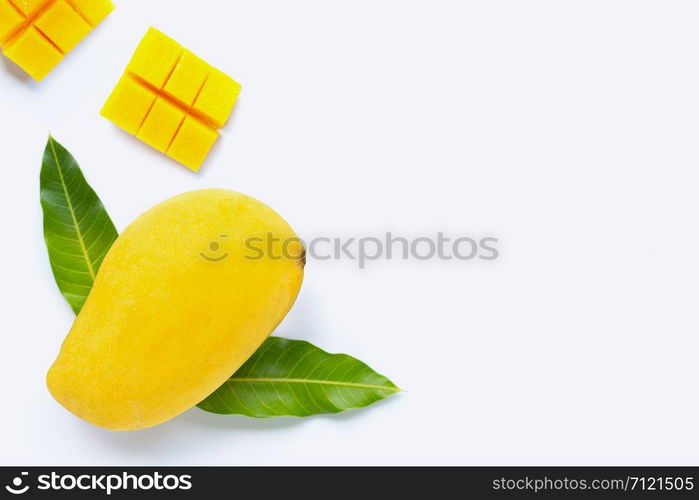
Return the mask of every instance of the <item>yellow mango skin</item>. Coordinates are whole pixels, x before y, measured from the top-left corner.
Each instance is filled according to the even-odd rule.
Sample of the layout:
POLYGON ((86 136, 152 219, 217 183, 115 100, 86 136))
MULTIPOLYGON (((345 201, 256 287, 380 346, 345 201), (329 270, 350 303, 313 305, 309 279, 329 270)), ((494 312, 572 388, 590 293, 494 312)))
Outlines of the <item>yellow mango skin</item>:
MULTIPOLYGON (((303 280, 304 250, 300 242, 288 245, 287 257, 275 260, 268 251, 259 261, 248 258, 261 254, 246 247, 245 241, 256 237, 271 242, 277 256, 281 254, 282 243, 268 238, 270 234, 282 241, 297 238, 290 226, 268 206, 248 196, 223 189, 207 189, 183 194, 165 201, 139 216, 118 238, 104 259, 90 294, 47 375, 47 385, 54 398, 75 415, 95 425, 114 430, 136 430, 158 425, 193 407, 225 382, 256 350, 285 316, 295 301, 303 280)), ((266 244, 255 243, 255 247, 267 249, 266 244)))

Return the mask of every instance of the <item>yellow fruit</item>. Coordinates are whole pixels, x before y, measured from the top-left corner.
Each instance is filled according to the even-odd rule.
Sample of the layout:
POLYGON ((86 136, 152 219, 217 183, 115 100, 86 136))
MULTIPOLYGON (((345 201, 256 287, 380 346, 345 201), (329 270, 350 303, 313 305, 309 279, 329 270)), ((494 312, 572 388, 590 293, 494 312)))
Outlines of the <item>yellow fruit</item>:
POLYGON ((63 54, 37 30, 35 26, 31 26, 14 40, 10 46, 5 46, 4 51, 5 56, 17 64, 33 78, 37 81, 41 81, 63 58, 63 54))
POLYGON ((165 99, 157 98, 146 118, 140 126, 137 133, 137 137, 148 144, 162 152, 166 151, 173 139, 172 139, 182 124, 186 116, 182 110, 165 99))
POLYGON ((224 383, 255 351, 284 317, 294 302, 303 280, 304 250, 290 226, 272 209, 253 198, 227 190, 211 189, 186 193, 161 203, 140 216, 121 234, 104 259, 91 292, 46 378, 49 389, 56 400, 77 416, 98 426, 116 430, 136 430, 160 424, 191 408, 224 383))
POLYGON ((30 16, 35 15, 37 11, 48 4, 48 0, 7 0, 14 4, 16 8, 20 11, 26 16, 30 16))
POLYGON ((223 127, 231 114, 240 92, 241 86, 237 82, 227 75, 215 69, 204 84, 199 95, 193 105, 194 109, 210 120, 219 128, 223 127))
POLYGON ((64 55, 73 50, 115 7, 110 0, 0 0, 0 43, 6 56, 21 67, 36 80, 40 81, 62 60, 64 55))
POLYGON ((151 27, 138 45, 121 79, 103 107, 101 115, 120 127, 194 171, 198 171, 219 135, 218 130, 223 127, 230 116, 242 87, 229 76, 216 69, 171 38, 156 29, 151 27), (147 95, 158 96, 155 105, 144 105, 147 95), (141 94, 139 99, 131 99, 135 94, 141 94))
POLYGON ((152 108, 157 96, 154 92, 139 84, 132 78, 125 74, 120 80, 102 109, 102 114, 105 116, 109 115, 112 122, 131 134, 137 134, 147 115, 152 108), (128 106, 124 105, 128 102, 128 106))
POLYGON ((7 0, 0 0, 0 45, 4 45, 4 41, 12 36, 15 31, 21 28, 25 20, 24 16, 18 11, 16 7, 7 0))
POLYGON ((36 28, 39 30, 55 44, 62 53, 67 53, 72 50, 92 31, 93 27, 89 24, 67 3, 61 0, 57 0, 43 15, 39 17, 35 23, 36 28))
POLYGON ((168 155, 174 159, 196 171, 199 168, 193 165, 201 165, 219 135, 217 131, 208 127, 192 117, 187 116, 169 147, 168 151, 168 155))

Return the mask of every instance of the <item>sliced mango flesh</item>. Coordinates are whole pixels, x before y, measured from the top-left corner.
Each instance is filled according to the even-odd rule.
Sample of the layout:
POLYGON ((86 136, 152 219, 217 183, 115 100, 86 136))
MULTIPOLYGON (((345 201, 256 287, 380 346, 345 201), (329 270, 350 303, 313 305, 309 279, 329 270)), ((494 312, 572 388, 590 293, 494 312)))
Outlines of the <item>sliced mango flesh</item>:
POLYGON ((217 129, 223 127, 230 116, 241 88, 235 80, 213 67, 166 35, 154 28, 150 28, 137 47, 120 81, 115 88, 101 112, 103 117, 194 171, 198 171, 219 135, 217 129), (128 95, 138 93, 134 86, 139 86, 149 95, 155 96, 149 106, 145 106, 146 99, 133 99, 128 95))
POLYGON ((25 18, 17 8, 7 0, 0 0, 0 41, 3 41, 7 39, 16 31, 21 27, 24 22, 25 18))
POLYGON ((187 106, 191 106, 194 102, 210 74, 215 70, 204 61, 186 49, 179 59, 163 89, 164 92, 174 99, 187 106))
POLYGON ((110 0, 67 0, 70 5, 93 27, 95 27, 99 24, 114 10, 114 6, 110 0))
POLYGON ((182 52, 182 47, 176 42, 154 28, 150 28, 137 47, 126 69, 127 72, 139 77, 151 85, 159 89, 164 85, 182 52))
POLYGON ((177 161, 195 170, 202 164, 219 135, 218 131, 208 126, 191 116, 187 116, 169 148, 167 154, 177 161))
POLYGON ((36 80, 40 81, 84 38, 115 8, 110 0, 0 0, 0 46, 6 56, 17 64, 36 80))
POLYGON ((36 28, 40 31, 57 46, 59 50, 65 54, 71 51, 86 36, 92 31, 92 27, 68 4, 62 0, 57 0, 39 17, 35 23, 36 28))
POLYGON ((10 0, 16 7, 24 16, 31 16, 35 14, 43 5, 47 3, 45 0, 10 0))
POLYGON ((3 50, 6 56, 25 70, 34 80, 41 81, 63 58, 63 54, 33 26, 31 26, 19 36, 10 47, 3 50))
POLYGON ((187 115, 181 109, 170 102, 162 98, 157 99, 137 133, 137 137, 158 150, 162 152, 166 152, 172 140, 187 115))
POLYGON ((135 135, 141 126, 154 103, 157 97, 153 91, 142 85, 128 75, 124 75, 117 85, 102 109, 102 114, 109 117, 112 122, 129 133, 135 135))
POLYGON ((241 86, 227 75, 215 69, 209 76, 194 104, 194 109, 210 119, 219 128, 223 126, 228 119, 239 94, 241 86))

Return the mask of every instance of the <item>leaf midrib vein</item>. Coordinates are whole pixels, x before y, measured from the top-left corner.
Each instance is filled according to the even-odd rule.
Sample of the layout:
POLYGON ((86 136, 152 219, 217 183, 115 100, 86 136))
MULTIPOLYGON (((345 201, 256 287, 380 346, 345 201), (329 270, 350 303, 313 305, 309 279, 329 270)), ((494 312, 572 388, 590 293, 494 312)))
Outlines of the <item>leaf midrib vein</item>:
POLYGON ((68 209, 75 227, 76 232, 87 266, 88 270, 93 282, 95 279, 95 275, 80 228, 76 216, 69 193, 68 193, 63 174, 60 162, 58 158, 53 139, 51 137, 50 142, 52 152, 59 176, 62 188, 68 205, 68 209))
POLYGON ((386 390, 395 392, 399 392, 400 388, 367 384, 344 382, 325 380, 310 379, 288 378, 267 378, 245 377, 233 377, 228 380, 228 382, 253 382, 276 383, 292 383, 307 384, 328 385, 376 390, 386 390))

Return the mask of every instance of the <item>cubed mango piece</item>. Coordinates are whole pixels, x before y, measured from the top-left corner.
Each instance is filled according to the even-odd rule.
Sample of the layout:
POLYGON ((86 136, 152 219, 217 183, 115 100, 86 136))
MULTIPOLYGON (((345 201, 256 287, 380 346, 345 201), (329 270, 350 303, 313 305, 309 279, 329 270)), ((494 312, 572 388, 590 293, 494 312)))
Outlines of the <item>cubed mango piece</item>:
POLYGON ((73 7, 91 26, 95 27, 114 10, 114 4, 109 0, 67 0, 73 7))
POLYGON ((228 119, 236 102, 241 89, 240 84, 224 73, 218 70, 214 70, 209 76, 202 89, 193 106, 194 110, 204 115, 219 128, 223 127, 228 119))
POLYGON ((154 92, 137 82, 130 76, 124 75, 117 85, 101 110, 101 115, 131 134, 136 135, 141 125, 144 121, 157 96, 154 92))
POLYGON ((40 81, 62 60, 63 54, 43 35, 35 28, 35 27, 31 26, 27 30, 22 33, 11 45, 4 50, 5 55, 25 70, 35 80, 40 81))
POLYGON ((70 52, 86 36, 92 31, 91 25, 86 22, 69 4, 62 0, 57 0, 44 12, 39 16, 34 25, 45 35, 64 53, 70 52))
POLYGON ((7 0, 0 0, 0 43, 4 42, 9 37, 24 23, 25 17, 20 13, 16 7, 7 0))
POLYGON ((28 17, 32 16, 46 4, 47 4, 49 0, 10 0, 24 16, 28 17))
POLYGON ((186 106, 191 106, 198 95, 205 81, 213 69, 210 65, 189 51, 185 50, 176 65, 165 85, 163 91, 186 106))
POLYGON ((196 172, 199 169, 219 135, 217 131, 209 127, 191 116, 187 116, 182 124, 178 132, 167 151, 167 155, 196 172))
POLYGON ((139 44, 132 58, 127 67, 127 71, 139 77, 157 89, 161 89, 173 70, 184 50, 178 43, 166 35, 154 28, 150 28, 139 44))
POLYGON ((115 8, 111 0, 0 0, 0 43, 6 56, 18 64, 36 80, 40 80, 69 52, 108 14, 115 8))
POLYGON ((158 98, 151 109, 137 134, 137 137, 161 152, 166 152, 176 133, 186 116, 185 112, 175 105, 163 98, 158 98))
POLYGON ((166 35, 154 28, 150 28, 139 44, 129 63, 121 80, 103 108, 102 115, 155 148, 195 171, 199 169, 219 135, 216 129, 224 124, 231 112, 240 90, 240 85, 231 78, 207 63, 166 35), (128 94, 136 94, 138 85, 145 90, 148 98, 135 98, 128 94), (139 109, 130 110, 131 106, 139 109))

